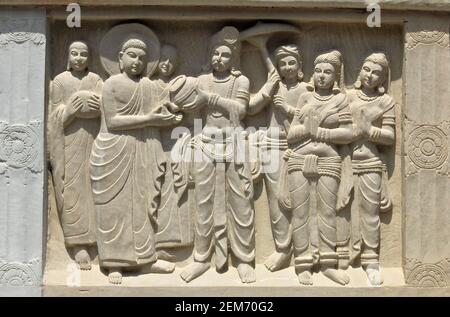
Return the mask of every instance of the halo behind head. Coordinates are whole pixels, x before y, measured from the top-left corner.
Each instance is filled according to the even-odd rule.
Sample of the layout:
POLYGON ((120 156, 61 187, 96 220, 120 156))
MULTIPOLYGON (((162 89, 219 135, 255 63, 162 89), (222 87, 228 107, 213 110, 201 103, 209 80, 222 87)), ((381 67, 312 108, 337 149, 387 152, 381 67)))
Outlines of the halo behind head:
POLYGON ((146 68, 147 72, 147 76, 151 76, 154 72, 158 63, 160 52, 160 44, 158 39, 152 30, 143 24, 135 23, 127 23, 118 25, 110 29, 103 37, 100 43, 100 47, 99 52, 102 65, 106 72, 111 75, 120 74, 119 61, 119 52, 125 48, 136 47, 144 49, 147 53, 148 58, 146 68), (143 42, 146 46, 142 45, 143 42))

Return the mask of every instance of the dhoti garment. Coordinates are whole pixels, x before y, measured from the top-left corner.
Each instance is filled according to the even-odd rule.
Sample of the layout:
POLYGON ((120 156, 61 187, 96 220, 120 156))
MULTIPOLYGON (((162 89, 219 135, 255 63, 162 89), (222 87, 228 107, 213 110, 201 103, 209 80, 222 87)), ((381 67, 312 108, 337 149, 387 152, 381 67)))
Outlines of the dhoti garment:
POLYGON ((385 167, 380 159, 376 158, 362 160, 352 160, 353 180, 353 199, 351 205, 351 229, 352 259, 356 258, 360 253, 361 257, 361 264, 364 266, 379 263, 380 227, 380 218, 379 213, 381 209, 385 209, 386 205, 390 205, 390 201, 383 186, 386 179, 384 179, 385 173, 385 167))
POLYGON ((100 265, 104 267, 131 267, 156 261, 155 243, 156 212, 159 205, 159 196, 164 168, 164 155, 158 137, 158 130, 149 127, 129 131, 122 133, 99 133, 94 143, 91 158, 91 176, 95 202, 98 228, 97 234, 100 265))
POLYGON ((336 250, 336 207, 341 176, 342 159, 338 156, 334 157, 319 157, 315 155, 299 155, 289 148, 285 153, 283 167, 280 194, 280 201, 281 207, 292 211, 292 232, 296 270, 301 271, 309 270, 315 265, 320 263, 321 266, 332 267, 337 265, 338 257, 336 250))
POLYGON ((237 153, 241 150, 249 152, 247 142, 235 142, 232 137, 218 141, 203 133, 192 139, 194 159, 192 169, 195 186, 195 193, 198 206, 196 218, 194 250, 194 260, 198 262, 207 262, 215 252, 216 269, 221 270, 226 266, 228 257, 228 245, 230 246, 233 254, 239 261, 247 263, 254 261, 255 254, 254 227, 254 211, 252 203, 253 190, 250 166, 246 160, 237 159, 237 153))
POLYGON ((290 252, 292 247, 291 213, 279 208, 278 197, 278 191, 281 171, 280 167, 283 160, 284 154, 288 147, 286 135, 281 133, 277 138, 271 136, 270 130, 265 131, 258 131, 253 135, 254 139, 251 145, 253 150, 257 151, 256 160, 252 160, 253 167, 252 172, 254 179, 258 179, 262 176, 264 180, 269 206, 269 211, 271 223, 272 234, 275 244, 276 251, 286 253, 290 252))

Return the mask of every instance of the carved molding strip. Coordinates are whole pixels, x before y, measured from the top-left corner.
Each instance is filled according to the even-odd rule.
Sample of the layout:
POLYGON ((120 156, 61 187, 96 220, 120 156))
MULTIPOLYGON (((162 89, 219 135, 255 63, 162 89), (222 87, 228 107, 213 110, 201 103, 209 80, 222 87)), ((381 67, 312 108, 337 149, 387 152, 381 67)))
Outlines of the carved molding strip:
POLYGON ((21 44, 29 41, 38 46, 45 44, 45 35, 41 33, 32 32, 36 29, 35 25, 35 21, 32 19, 17 19, 5 18, 0 25, 1 34, 0 35, 0 46, 5 46, 11 43, 21 44))
POLYGON ((449 38, 449 34, 443 31, 422 30, 417 32, 411 32, 407 33, 406 38, 406 48, 411 50, 420 44, 425 45, 431 45, 435 44, 439 46, 444 48, 448 48, 450 44, 449 38))
POLYGON ((444 121, 438 125, 422 125, 405 118, 405 149, 407 161, 406 176, 409 176, 418 173, 420 169, 431 170, 436 169, 438 174, 446 175, 450 176, 448 166, 449 149, 448 134, 450 126, 450 122, 444 121))
POLYGON ((0 286, 40 286, 40 281, 37 274, 33 271, 33 265, 40 263, 38 259, 33 259, 27 263, 15 262, 6 262, 0 261, 0 286))
POLYGON ((446 287, 450 285, 450 280, 449 276, 450 268, 450 259, 448 258, 444 259, 437 263, 423 263, 419 260, 415 259, 406 258, 405 267, 405 272, 406 284, 414 286, 423 287, 446 287))
POLYGON ((42 122, 38 121, 32 121, 28 124, 10 124, 0 121, 0 164, 4 166, 0 168, 0 173, 4 173, 5 167, 20 168, 27 168, 31 171, 37 173, 42 171, 42 160, 40 156, 41 143, 38 130, 42 122))

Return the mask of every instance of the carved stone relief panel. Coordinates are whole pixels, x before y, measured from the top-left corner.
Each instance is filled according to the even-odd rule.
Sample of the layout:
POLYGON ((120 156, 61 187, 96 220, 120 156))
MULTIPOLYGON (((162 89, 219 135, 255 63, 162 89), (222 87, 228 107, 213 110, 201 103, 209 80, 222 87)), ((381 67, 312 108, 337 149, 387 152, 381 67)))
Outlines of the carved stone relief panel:
POLYGON ((400 27, 388 27, 382 35, 361 26, 277 23, 250 21, 230 25, 220 22, 208 22, 198 29, 195 22, 149 21, 138 23, 119 21, 87 22, 82 33, 57 31, 61 21, 55 22, 51 53, 56 61, 50 70, 52 75, 49 109, 49 133, 51 170, 57 211, 50 210, 49 269, 57 271, 74 260, 81 269, 98 272, 100 267, 113 285, 123 283, 128 274, 167 273, 163 278, 195 283, 214 271, 222 273, 235 266, 234 278, 244 283, 258 283, 257 271, 260 267, 268 275, 286 269, 303 285, 316 284, 315 272, 319 271, 335 285, 352 285, 351 273, 362 265, 372 286, 383 283, 379 267, 399 267, 401 262, 400 186, 390 186, 400 173, 396 123, 401 103, 402 45, 400 27), (53 227, 59 212, 62 229, 53 227), (354 42, 353 37, 370 40, 354 42))

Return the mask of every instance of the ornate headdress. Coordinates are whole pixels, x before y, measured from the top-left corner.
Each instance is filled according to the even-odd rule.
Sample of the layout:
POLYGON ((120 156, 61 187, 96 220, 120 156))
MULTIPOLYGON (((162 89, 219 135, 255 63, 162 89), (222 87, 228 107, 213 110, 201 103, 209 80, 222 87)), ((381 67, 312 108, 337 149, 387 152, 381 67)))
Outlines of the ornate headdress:
POLYGON ((304 75, 302 71, 302 61, 300 53, 296 44, 289 44, 287 45, 283 45, 278 47, 275 51, 274 56, 277 63, 283 58, 288 56, 292 56, 296 59, 299 64, 298 80, 300 81, 302 80, 304 75))
MULTIPOLYGON (((231 69, 232 74, 239 76, 242 73, 239 71, 240 65, 240 53, 241 45, 239 37, 239 31, 235 27, 229 26, 224 26, 220 31, 213 35, 211 39, 209 52, 210 52, 209 56, 211 56, 212 51, 218 46, 223 45, 229 47, 232 53, 232 71, 231 69)), ((208 69, 211 67, 207 67, 208 69)))
MULTIPOLYGON (((363 63, 363 64, 367 62, 368 61, 372 62, 381 66, 383 71, 384 79, 383 83, 378 87, 377 88, 378 91, 381 95, 388 92, 389 85, 390 81, 390 71, 389 62, 386 56, 383 52, 375 52, 366 57, 363 63)), ((360 75, 358 73, 358 77, 357 80, 354 85, 355 89, 360 89, 362 84, 361 83, 360 75)))

